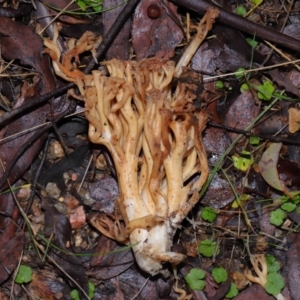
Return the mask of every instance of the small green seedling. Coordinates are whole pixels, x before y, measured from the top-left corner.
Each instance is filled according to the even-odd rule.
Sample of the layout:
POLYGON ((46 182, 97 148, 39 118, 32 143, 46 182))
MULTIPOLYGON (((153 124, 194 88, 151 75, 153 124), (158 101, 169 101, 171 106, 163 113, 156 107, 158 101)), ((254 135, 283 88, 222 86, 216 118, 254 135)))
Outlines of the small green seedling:
POLYGON ((19 284, 29 283, 32 279, 32 275, 33 271, 31 267, 24 265, 20 265, 17 275, 15 279, 15 282, 19 284))
POLYGON ((235 73, 236 80, 237 79, 239 80, 243 78, 245 73, 245 69, 243 68, 239 68, 235 73))
POLYGON ((263 84, 256 87, 256 88, 258 91, 258 98, 262 100, 267 100, 267 101, 271 100, 272 97, 275 90, 275 88, 273 84, 269 81, 264 81, 264 83, 263 84))
POLYGON ((102 10, 102 6, 103 0, 77 0, 76 2, 78 6, 79 6, 81 10, 85 12, 87 8, 93 8, 91 9, 95 12, 101 12, 102 10))
POLYGON ((241 16, 242 16, 246 15, 247 11, 245 7, 243 5, 239 5, 236 9, 236 13, 241 16))
POLYGON ((259 144, 261 139, 260 138, 260 137, 255 136, 251 136, 249 139, 250 144, 254 146, 258 145, 259 144))
POLYGON ((282 201, 281 208, 281 209, 287 212, 291 212, 295 210, 300 201, 299 192, 299 191, 295 192, 291 192, 291 194, 293 197, 294 198, 287 197, 289 196, 283 195, 280 199, 281 203, 282 201))
POLYGON ((283 296, 281 294, 281 290, 285 287, 285 283, 282 277, 278 272, 280 268, 279 264, 277 264, 275 258, 271 255, 268 256, 268 258, 263 254, 256 254, 254 255, 250 255, 250 260, 254 270, 257 276, 253 276, 252 271, 246 270, 245 272, 247 279, 251 281, 259 284, 265 289, 267 293, 274 295, 276 299, 283 299, 283 296))
POLYGON ((197 268, 192 268, 189 272, 185 277, 185 280, 189 286, 192 290, 203 290, 205 287, 205 281, 202 279, 204 279, 206 274, 204 270, 197 268))
MULTIPOLYGON (((94 298, 95 290, 95 285, 91 282, 89 282, 88 285, 89 290, 88 293, 89 299, 93 299, 94 298)), ((80 296, 78 291, 79 290, 75 289, 71 291, 70 296, 73 300, 80 300, 80 296)))
POLYGON ((236 208, 240 207, 240 204, 238 204, 242 201, 246 201, 251 197, 247 194, 241 194, 238 199, 234 200, 231 205, 233 207, 231 208, 236 208))
POLYGON ((285 283, 283 278, 278 272, 280 269, 280 265, 279 263, 273 255, 268 254, 265 258, 266 258, 267 267, 268 269, 267 282, 264 287, 267 292, 267 293, 271 294, 275 296, 279 294, 284 287, 285 283))
POLYGON ((235 297, 238 293, 238 290, 235 284, 233 283, 232 282, 229 290, 227 294, 226 293, 226 298, 231 299, 235 297))
POLYGON ((260 5, 263 1, 264 0, 252 0, 252 3, 256 6, 260 5))
POLYGON ((211 272, 213 279, 214 277, 215 282, 219 284, 220 283, 225 282, 227 280, 228 274, 226 270, 222 267, 215 267, 217 268, 213 268, 212 273, 211 272))
POLYGON ((287 212, 291 212, 295 210, 297 206, 296 205, 295 203, 289 202, 285 202, 287 203, 283 203, 281 206, 281 209, 287 212))
POLYGON ((250 88, 248 84, 247 83, 243 83, 240 88, 240 92, 242 93, 248 91, 250 88))
POLYGON ((252 38, 247 38, 246 40, 250 46, 254 49, 258 46, 258 42, 252 38))
POLYGON ((270 223, 276 226, 278 226, 282 225, 283 222, 286 217, 286 213, 281 209, 279 208, 271 212, 270 217, 270 223))
POLYGON ((267 292, 268 293, 275 296, 279 294, 280 294, 281 290, 284 288, 285 284, 283 277, 278 273, 269 273, 267 276, 267 282, 264 287, 267 292))
POLYGON ((206 257, 211 257, 215 254, 218 255, 220 251, 220 247, 218 246, 216 242, 215 242, 211 240, 207 239, 201 242, 200 243, 198 248, 198 252, 202 255, 206 257))
POLYGON ((250 152, 243 150, 240 155, 233 155, 232 158, 233 164, 235 168, 244 172, 248 170, 253 163, 254 161, 253 157, 252 157, 250 152))
POLYGON ((268 273, 275 273, 279 271, 280 269, 280 265, 279 263, 273 255, 269 254, 266 255, 266 260, 268 269, 268 273))
POLYGON ((223 89, 224 88, 224 84, 223 81, 219 80, 218 79, 215 83, 215 87, 218 89, 223 89))
POLYGON ((80 298, 78 290, 75 289, 71 291, 70 295, 71 299, 76 300, 80 300, 80 298))
POLYGON ((88 283, 89 288, 89 292, 88 294, 90 299, 93 299, 95 294, 95 285, 91 282, 88 283))
POLYGON ((204 207, 201 213, 201 218, 205 221, 209 222, 213 222, 216 219, 217 213, 213 208, 207 206, 205 207, 204 207))

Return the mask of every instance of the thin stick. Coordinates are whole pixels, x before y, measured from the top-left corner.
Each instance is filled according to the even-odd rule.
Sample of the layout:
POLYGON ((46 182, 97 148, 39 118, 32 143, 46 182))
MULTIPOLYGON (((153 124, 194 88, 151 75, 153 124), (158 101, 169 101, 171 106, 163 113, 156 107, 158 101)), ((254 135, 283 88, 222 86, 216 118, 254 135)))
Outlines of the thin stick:
MULTIPOLYGON (((97 57, 98 61, 103 57, 110 46, 112 42, 115 38, 124 25, 127 20, 130 16, 139 0, 129 0, 127 4, 124 9, 123 9, 105 37, 97 50, 97 57)), ((57 97, 61 95, 71 88, 75 87, 75 83, 69 83, 61 87, 39 97, 35 97, 23 105, 11 111, 4 114, 0 119, 0 128, 10 119, 17 115, 44 103, 49 99, 53 97, 57 97)), ((85 69, 85 73, 89 73, 93 67, 94 67, 95 63, 94 59, 91 59, 90 62, 85 69)))

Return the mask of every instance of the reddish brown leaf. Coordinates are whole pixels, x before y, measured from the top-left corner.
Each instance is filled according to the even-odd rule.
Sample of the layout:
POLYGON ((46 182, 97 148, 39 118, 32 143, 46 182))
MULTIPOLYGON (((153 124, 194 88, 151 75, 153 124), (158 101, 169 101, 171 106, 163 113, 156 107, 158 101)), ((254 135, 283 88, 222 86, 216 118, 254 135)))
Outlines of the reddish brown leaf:
MULTIPOLYGON (((55 86, 55 82, 50 66, 48 58, 42 55, 43 46, 43 42, 41 37, 35 33, 27 26, 4 17, 0 17, 1 50, 3 56, 7 59, 19 59, 23 65, 30 66, 40 74, 41 80, 38 86, 39 91, 43 93, 51 91, 55 86)), ((8 127, 5 131, 4 138, 40 124, 44 122, 49 109, 47 104, 41 107, 29 113, 24 114, 23 116, 10 123, 8 127)), ((32 162, 44 141, 45 136, 30 145, 28 149, 17 162, 10 175, 9 179, 11 184, 17 180, 25 171, 32 162)), ((0 146, 0 159, 6 167, 22 145, 28 144, 29 139, 35 132, 22 135, 0 146)), ((1 167, 0 174, 3 174, 3 170, 1 167)), ((28 97, 25 101, 29 101, 28 97)))
POLYGON ((17 266, 24 247, 24 233, 22 232, 17 233, 6 230, 2 236, 0 242, 0 284, 2 284, 11 274, 17 266))
MULTIPOLYGON (((168 14, 170 14, 161 4, 160 0, 154 0, 150 2, 147 0, 142 0, 135 10, 132 33, 132 43, 138 60, 151 56, 155 56, 167 59, 173 56, 175 47, 180 43, 183 38, 183 34, 181 30, 168 14), (154 5, 158 8, 160 13, 157 18, 152 18, 148 16, 147 12, 149 5, 154 5)), ((179 16, 176 11, 176 7, 168 1, 166 6, 179 20, 179 16)))
POLYGON ((57 278, 57 274, 45 270, 37 271, 39 272, 34 271, 32 275, 32 280, 29 286, 29 291, 31 295, 34 299, 45 299, 50 300, 61 299, 65 299, 65 296, 70 293, 70 289, 68 285, 57 278))

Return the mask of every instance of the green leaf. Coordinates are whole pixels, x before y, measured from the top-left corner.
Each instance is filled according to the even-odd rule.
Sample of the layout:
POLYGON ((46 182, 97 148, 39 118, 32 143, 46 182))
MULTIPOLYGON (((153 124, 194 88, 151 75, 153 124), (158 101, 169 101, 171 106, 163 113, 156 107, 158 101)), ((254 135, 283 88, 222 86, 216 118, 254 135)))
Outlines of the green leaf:
POLYGON ((263 1, 264 0, 252 0, 252 3, 257 6, 261 4, 263 1))
POLYGON ((265 81, 263 84, 256 87, 258 91, 258 98, 262 100, 271 100, 272 97, 275 90, 275 88, 273 84, 269 81, 265 81))
POLYGON ((240 204, 238 204, 242 201, 246 201, 251 197, 247 194, 241 194, 238 199, 236 199, 233 201, 231 206, 233 207, 231 208, 236 208, 240 207, 240 204))
POLYGON ((236 8, 236 13, 241 16, 244 16, 247 12, 246 8, 244 6, 240 5, 236 8))
POLYGON ((244 77, 245 69, 244 68, 239 68, 235 73, 236 80, 237 78, 238 80, 244 77))
POLYGON ((260 142, 260 137, 253 136, 252 135, 249 139, 250 144, 253 145, 258 145, 260 142))
POLYGON ((299 204, 300 200, 300 191, 293 191, 289 192, 289 196, 290 194, 292 197, 292 198, 286 195, 281 196, 280 199, 282 203, 289 202, 297 204, 299 204))
POLYGON ((75 289, 71 291, 70 296, 73 300, 80 300, 79 294, 78 290, 75 289))
POLYGON ((33 272, 31 267, 24 265, 20 265, 17 275, 15 279, 15 282, 19 284, 22 284, 30 282, 32 279, 32 274, 33 272))
POLYGON ((199 253, 206 257, 212 257, 216 252, 216 255, 218 255, 220 251, 220 249, 218 245, 217 247, 217 243, 208 239, 205 240, 199 243, 198 251, 199 253))
POLYGON ((77 5, 79 6, 81 10, 85 12, 87 8, 91 8, 96 12, 101 12, 102 10, 102 5, 103 1, 101 0, 76 0, 77 5))
POLYGON ((246 38, 246 40, 250 46, 254 49, 258 46, 258 42, 251 38, 246 38))
POLYGON ((253 157, 252 157, 250 152, 246 151, 242 151, 240 155, 233 155, 232 158, 233 164, 236 169, 243 171, 247 171, 254 161, 253 157))
POLYGON ((215 83, 215 87, 218 89, 223 89, 224 88, 224 84, 223 81, 219 80, 218 79, 215 83))
POLYGON ((248 91, 250 88, 248 84, 247 83, 243 83, 240 88, 240 92, 242 93, 248 91))
POLYGON ((229 290, 227 294, 226 293, 226 298, 230 299, 234 297, 238 294, 238 290, 235 284, 233 283, 232 282, 229 290))
POLYGON ((218 284, 222 282, 225 282, 227 280, 228 274, 226 270, 222 267, 218 267, 220 268, 214 268, 212 271, 212 275, 214 279, 218 284))
POLYGON ((279 294, 284 287, 285 285, 285 283, 282 276, 280 274, 276 273, 271 273, 267 275, 267 282, 264 287, 267 292, 268 293, 275 296, 279 294))
POLYGON ((95 285, 91 282, 89 281, 88 285, 89 289, 89 294, 88 294, 90 299, 93 299, 95 294, 95 285))
POLYGON ((217 215, 216 211, 212 208, 207 206, 205 207, 204 207, 201 213, 201 215, 202 219, 208 222, 213 222, 215 219, 217 215))
POLYGON ((281 209, 279 208, 271 212, 270 221, 271 224, 278 226, 282 225, 283 221, 286 217, 286 215, 284 211, 281 209))
POLYGON ((268 268, 268 273, 275 273, 279 271, 280 269, 280 265, 278 261, 277 261, 273 255, 268 254, 264 257, 266 257, 266 260, 268 268))
POLYGON ((291 202, 287 202, 281 205, 281 209, 286 210, 284 211, 290 212, 294 211, 296 208, 296 204, 291 202))
POLYGON ((84 1, 80 0, 76 2, 78 6, 79 6, 81 10, 85 12, 86 10, 86 3, 84 1))
POLYGON ((201 279, 204 279, 206 274, 204 270, 197 268, 192 268, 189 272, 185 277, 185 279, 189 286, 192 290, 203 290, 205 286, 205 281, 201 279))

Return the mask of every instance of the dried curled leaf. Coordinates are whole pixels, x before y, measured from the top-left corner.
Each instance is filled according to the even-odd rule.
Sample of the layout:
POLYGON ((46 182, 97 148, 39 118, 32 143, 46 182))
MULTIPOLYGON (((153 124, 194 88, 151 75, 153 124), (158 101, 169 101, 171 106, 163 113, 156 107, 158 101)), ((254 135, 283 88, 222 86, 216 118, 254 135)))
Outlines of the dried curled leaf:
POLYGON ((280 181, 279 175, 277 170, 277 166, 279 155, 281 149, 282 143, 272 143, 265 151, 263 154, 259 163, 259 169, 261 174, 264 179, 269 185, 275 189, 283 192, 288 195, 290 195, 289 194, 285 186, 281 180, 280 181))

